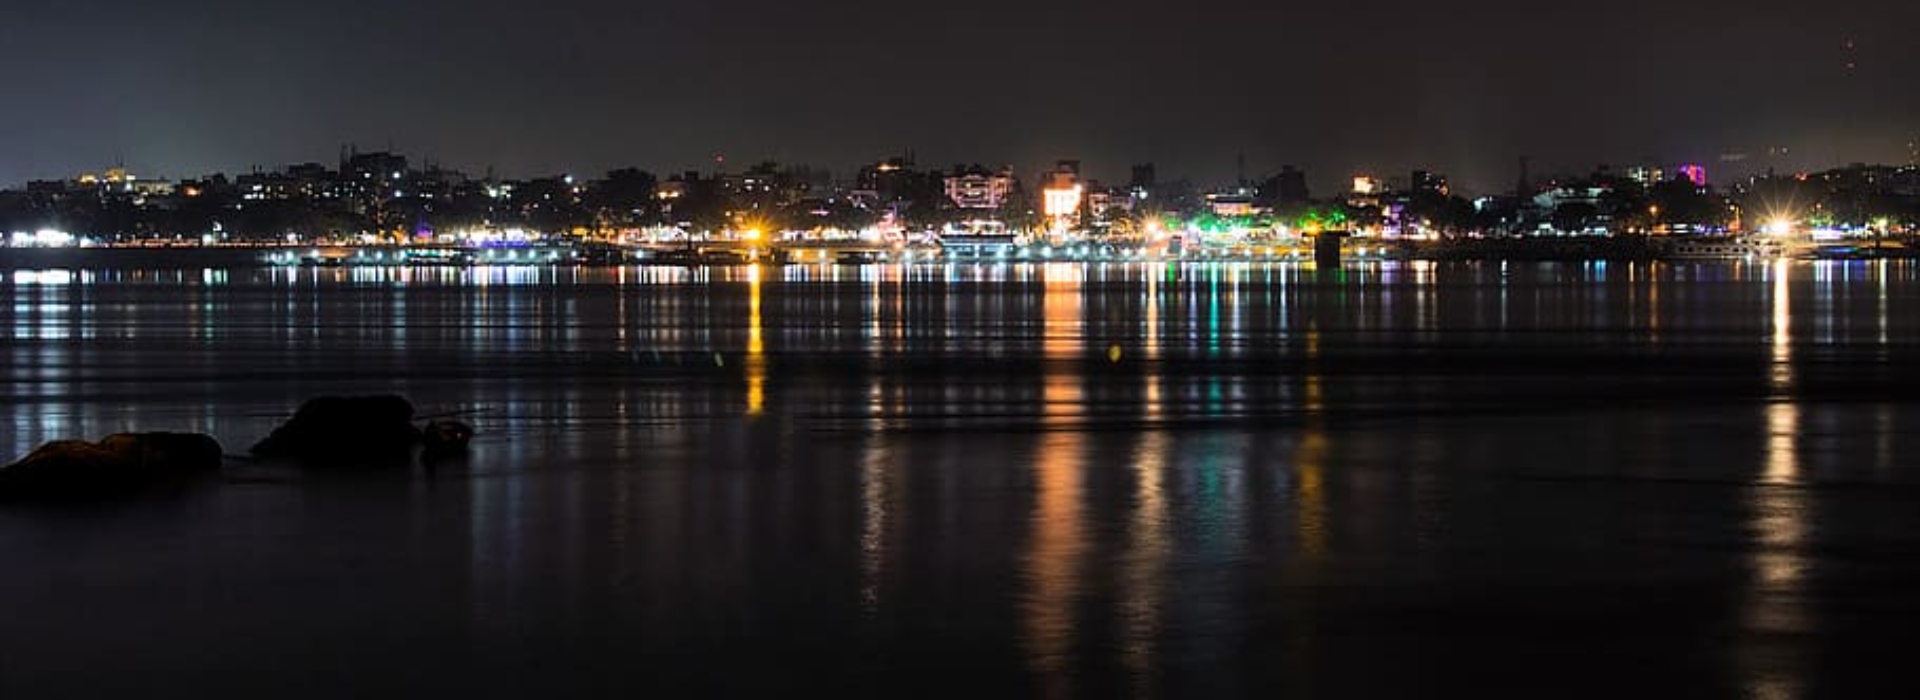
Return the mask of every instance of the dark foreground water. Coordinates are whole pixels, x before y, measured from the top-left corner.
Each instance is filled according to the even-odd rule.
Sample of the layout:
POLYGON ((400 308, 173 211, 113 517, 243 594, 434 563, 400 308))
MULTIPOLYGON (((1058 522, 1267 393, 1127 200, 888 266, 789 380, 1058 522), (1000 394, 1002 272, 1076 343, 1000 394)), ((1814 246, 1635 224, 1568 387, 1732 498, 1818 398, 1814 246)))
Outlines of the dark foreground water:
POLYGON ((1087 266, 751 269, 6 271, 0 281, 4 403, 0 448, 17 455, 44 440, 134 429, 206 430, 240 452, 302 398, 323 393, 405 392, 427 413, 466 410, 481 432, 470 459, 429 471, 314 473, 237 461, 220 482, 140 501, 81 508, 0 507, 0 697, 196 696, 621 696, 1902 697, 1920 692, 1911 652, 1920 637, 1920 463, 1902 456, 1920 448, 1920 267, 1899 263, 1627 265, 1411 264, 1323 273, 1287 266, 1087 266))

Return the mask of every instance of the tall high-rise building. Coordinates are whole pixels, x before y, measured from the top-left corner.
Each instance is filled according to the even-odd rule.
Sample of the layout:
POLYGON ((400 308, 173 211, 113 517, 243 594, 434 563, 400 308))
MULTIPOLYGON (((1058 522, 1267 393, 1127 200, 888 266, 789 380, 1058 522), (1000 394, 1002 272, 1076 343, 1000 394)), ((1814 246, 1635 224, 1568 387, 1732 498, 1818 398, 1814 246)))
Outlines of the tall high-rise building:
POLYGON ((1129 187, 1136 190, 1150 190, 1157 184, 1155 164, 1150 163, 1132 165, 1129 187))
POLYGON ((1311 199, 1305 173, 1288 164, 1277 174, 1268 180, 1263 187, 1263 198, 1274 205, 1284 205, 1304 203, 1311 199))

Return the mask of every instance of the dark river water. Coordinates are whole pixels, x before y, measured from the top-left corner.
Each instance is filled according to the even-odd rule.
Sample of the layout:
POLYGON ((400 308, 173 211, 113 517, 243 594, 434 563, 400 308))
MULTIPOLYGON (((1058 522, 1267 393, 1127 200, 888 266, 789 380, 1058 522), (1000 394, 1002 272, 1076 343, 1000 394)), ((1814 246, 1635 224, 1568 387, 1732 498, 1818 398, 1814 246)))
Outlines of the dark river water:
POLYGON ((1323 273, 1285 265, 1092 265, 635 269, 0 271, 0 328, 6 329, 0 447, 16 456, 47 440, 134 430, 205 431, 241 453, 306 396, 402 392, 427 413, 462 411, 480 432, 467 459, 430 470, 317 472, 236 460, 218 482, 150 498, 82 507, 0 506, 0 698, 185 696, 784 697, 1915 697, 1920 685, 1909 656, 1920 637, 1920 462, 1920 325, 1920 267, 1904 263, 1394 264, 1323 273))

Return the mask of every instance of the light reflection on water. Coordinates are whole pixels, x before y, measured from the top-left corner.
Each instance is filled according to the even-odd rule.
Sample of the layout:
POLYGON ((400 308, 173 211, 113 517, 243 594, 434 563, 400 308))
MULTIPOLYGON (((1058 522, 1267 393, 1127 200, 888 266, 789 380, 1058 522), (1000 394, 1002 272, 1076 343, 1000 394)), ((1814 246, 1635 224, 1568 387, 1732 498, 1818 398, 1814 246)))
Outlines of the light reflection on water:
POLYGON ((1120 644, 1124 667, 1134 676, 1139 695, 1149 695, 1156 684, 1157 660, 1163 628, 1164 607, 1168 604, 1165 571, 1173 556, 1172 525, 1169 500, 1164 482, 1167 471, 1178 466, 1170 454, 1171 444, 1165 432, 1149 431, 1139 437, 1133 460, 1135 485, 1132 516, 1128 526, 1128 549, 1121 580, 1122 590, 1119 598, 1120 644))
POLYGON ((746 353, 747 390, 746 407, 748 416, 757 416, 765 412, 766 355, 762 311, 762 291, 761 268, 756 266, 749 268, 748 286, 749 290, 748 333, 746 353))
MULTIPOLYGON (((1046 372, 1041 398, 1040 447, 1035 469, 1036 490, 1027 563, 1026 624, 1028 653, 1045 697, 1073 697, 1070 672, 1077 625, 1075 612, 1079 599, 1086 543, 1083 515, 1083 471, 1087 468, 1086 435, 1081 431, 1086 405, 1080 378, 1069 373, 1046 372)), ((1086 349, 1082 339, 1083 304, 1079 289, 1081 267, 1056 263, 1044 268, 1042 361, 1050 368, 1074 361, 1086 349)))
POLYGON ((892 454, 883 448, 877 447, 865 451, 861 467, 862 528, 860 545, 861 553, 861 603, 868 616, 877 616, 883 612, 882 590, 888 569, 889 532, 891 524, 888 517, 891 502, 896 498, 892 482, 892 454))
MULTIPOLYGON (((921 688, 905 669, 951 667, 943 652, 966 654, 980 672, 956 687, 1057 696, 1326 689, 1348 684, 1402 696, 1452 667, 1532 677, 1488 660, 1524 657, 1543 677, 1585 676, 1624 657, 1689 689, 1808 698, 1827 658, 1815 653, 1854 603, 1825 585, 1852 572, 1821 552, 1839 532, 1876 531, 1851 547, 1900 551, 1920 523, 1859 484, 1906 488, 1920 482, 1899 465, 1917 421, 1901 402, 1920 321, 1896 310, 1920 302, 1920 270, 1903 262, 1865 265, 1410 264, 1354 267, 1334 277, 1293 265, 802 266, 719 268, 315 269, 71 272, 57 285, 28 270, 2 284, 10 413, 0 438, 16 455, 45 440, 133 429, 205 430, 242 447, 300 398, 322 392, 404 391, 428 412, 473 409, 482 435, 470 463, 429 476, 302 486, 304 477, 266 470, 208 495, 217 505, 188 524, 148 514, 76 560, 49 559, 43 579, 0 583, 0 595, 53 601, 16 628, 54 627, 85 602, 58 589, 104 566, 119 581, 154 579, 156 562, 127 553, 170 528, 187 528, 212 592, 254 584, 253 571, 316 599, 314 618, 365 612, 325 593, 342 570, 407 606, 437 662, 574 663, 608 676, 722 656, 748 666, 836 668, 902 695, 921 688), (1659 607, 1651 598, 1710 588, 1709 604, 1659 607), (282 532, 287 548, 234 533, 282 532), (398 519, 406 536, 361 531, 398 519), (517 640, 566 639, 551 652, 517 640)), ((302 625, 276 631, 239 619, 193 641, 244 659, 262 653, 227 639, 291 640, 302 625)), ((23 561, 60 532, 0 511, 0 555, 23 561)), ((740 677, 707 690, 765 690, 740 677)), ((168 611, 144 610, 145 623, 173 626, 168 611)), ((12 636, 0 652, 34 651, 12 636)), ((107 583, 107 598, 139 593, 107 583)))
MULTIPOLYGON (((1804 430, 1801 407, 1794 397, 1796 377, 1794 366, 1795 339, 1790 266, 1782 260, 1770 270, 1772 284, 1768 299, 1771 307, 1770 400, 1765 409, 1766 438, 1762 473, 1750 488, 1753 532, 1752 583, 1746 595, 1745 625, 1764 634, 1805 634, 1814 632, 1805 605, 1810 523, 1816 516, 1807 497, 1798 444, 1804 430)), ((1756 645, 1748 651, 1753 697, 1769 700, 1805 697, 1801 680, 1804 670, 1793 667, 1798 661, 1778 657, 1778 652, 1756 645)))
POLYGON ((1035 504, 1032 515, 1030 548, 1026 556, 1028 590, 1024 596, 1026 639, 1029 658, 1044 695, 1051 697, 1071 697, 1074 691, 1071 684, 1072 656, 1080 625, 1076 611, 1080 600, 1087 548, 1087 525, 1084 519, 1083 473, 1087 467, 1084 446, 1085 434, 1076 430, 1042 432, 1039 458, 1034 467, 1036 483, 1035 504))

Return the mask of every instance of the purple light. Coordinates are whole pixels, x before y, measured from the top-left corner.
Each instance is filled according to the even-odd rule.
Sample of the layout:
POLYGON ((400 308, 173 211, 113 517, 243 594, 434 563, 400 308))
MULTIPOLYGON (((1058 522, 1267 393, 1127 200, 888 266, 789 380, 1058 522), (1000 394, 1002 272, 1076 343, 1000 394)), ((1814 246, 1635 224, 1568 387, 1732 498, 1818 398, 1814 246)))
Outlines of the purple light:
POLYGON ((1678 166, 1677 171, 1697 187, 1706 187, 1708 184, 1706 168, 1702 165, 1696 164, 1687 164, 1678 166))

